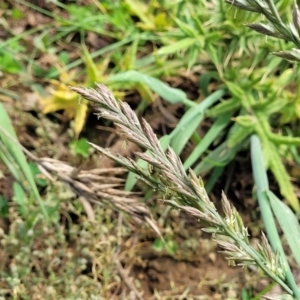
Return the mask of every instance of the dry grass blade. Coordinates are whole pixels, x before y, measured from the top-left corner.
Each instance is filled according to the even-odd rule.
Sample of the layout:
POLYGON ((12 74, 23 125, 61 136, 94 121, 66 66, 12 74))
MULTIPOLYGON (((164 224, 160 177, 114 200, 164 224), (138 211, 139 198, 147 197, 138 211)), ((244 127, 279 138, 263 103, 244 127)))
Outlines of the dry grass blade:
POLYGON ((150 211, 135 194, 135 193, 122 190, 120 188, 124 183, 124 179, 116 177, 116 175, 122 175, 127 170, 123 168, 98 168, 90 170, 79 170, 62 161, 50 158, 39 158, 34 155, 24 147, 7 132, 2 132, 6 135, 17 145, 34 161, 38 164, 41 170, 51 181, 55 181, 51 174, 52 173, 60 180, 68 184, 75 194, 84 199, 82 203, 90 220, 93 220, 93 213, 90 207, 85 200, 98 204, 109 205, 119 210, 129 214, 136 220, 140 222, 145 222, 162 238, 158 227, 150 211))
POLYGON ((89 201, 98 204, 111 205, 119 210, 127 213, 137 220, 146 222, 160 235, 159 230, 152 216, 150 211, 134 193, 121 190, 118 188, 123 185, 124 181, 125 180, 115 177, 115 174, 125 173, 125 169, 118 168, 111 174, 112 169, 94 169, 86 171, 82 170, 77 173, 75 168, 61 161, 48 158, 43 158, 36 161, 46 170, 56 174, 57 178, 68 184, 75 193, 89 201), (100 174, 104 176, 99 176, 100 174))
POLYGON ((133 290, 133 292, 135 296, 138 300, 143 300, 143 297, 142 297, 130 278, 128 276, 117 257, 114 257, 115 261, 116 267, 120 275, 124 281, 125 283, 132 292, 133 290))

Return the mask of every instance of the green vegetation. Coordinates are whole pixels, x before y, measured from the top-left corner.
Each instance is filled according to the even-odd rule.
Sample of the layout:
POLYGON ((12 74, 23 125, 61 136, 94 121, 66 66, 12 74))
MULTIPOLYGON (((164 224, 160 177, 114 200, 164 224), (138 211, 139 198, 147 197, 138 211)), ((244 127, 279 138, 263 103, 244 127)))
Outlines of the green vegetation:
MULTIPOLYGON (((155 287, 146 292, 143 279, 126 274, 126 268, 136 274, 145 263, 132 236, 151 243, 153 252, 175 258, 185 252, 196 258, 200 240, 186 225, 176 221, 176 208, 203 222, 231 263, 244 266, 256 265, 294 299, 300 299, 300 293, 284 253, 286 246, 290 248, 293 260, 292 267, 300 267, 300 229, 297 219, 299 211, 296 182, 299 178, 299 127, 300 111, 298 66, 292 61, 300 61, 300 12, 294 2, 281 0, 275 5, 271 0, 155 1, 126 0, 108 1, 91 0, 87 4, 41 1, 39 6, 29 1, 18 0, 14 6, 7 3, 0 4, 0 22, 4 29, 4 38, 0 36, 0 156, 3 168, 2 180, 12 177, 8 191, 0 186, 0 212, 4 219, 1 240, 4 256, 1 268, 0 296, 16 299, 38 299, 39 293, 49 299, 118 299, 122 294, 128 300, 132 294, 138 299, 169 299, 168 296, 195 298, 201 291, 178 290, 166 287, 167 294, 155 287), (257 249, 251 245, 241 217, 223 194, 222 205, 225 217, 218 213, 220 205, 211 201, 206 192, 219 197, 223 188, 229 196, 238 194, 232 186, 239 169, 243 156, 252 161, 252 168, 247 170, 253 179, 255 191, 251 205, 256 208, 257 201, 268 240, 259 233, 260 245, 257 249), (98 158, 98 150, 130 171, 126 179, 122 169, 98 158), (111 152, 107 149, 116 139, 114 124, 123 142, 111 152), (95 102, 101 118, 98 123, 93 121, 94 106, 89 101, 95 102), (161 198, 175 208, 172 212, 153 199, 161 198), (159 139, 154 135, 148 122, 139 123, 142 116, 151 120, 159 139), (275 222, 280 225, 288 245, 283 246, 275 222), (185 242, 181 245, 175 233, 184 231, 185 242), (135 230, 132 221, 148 224, 135 230), (135 107, 135 113, 126 105, 127 101, 135 107)), ((258 299, 267 293, 273 283, 260 290, 249 282, 234 288, 239 291, 235 297, 226 294, 216 283, 212 285, 223 298, 234 299, 258 299)))

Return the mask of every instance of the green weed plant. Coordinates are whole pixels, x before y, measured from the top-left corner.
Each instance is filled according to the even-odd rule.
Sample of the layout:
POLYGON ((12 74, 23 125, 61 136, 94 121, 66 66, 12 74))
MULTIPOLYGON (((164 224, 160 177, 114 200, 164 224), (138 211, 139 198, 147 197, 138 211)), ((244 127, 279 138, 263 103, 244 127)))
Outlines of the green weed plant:
MULTIPOLYGON (((160 138, 159 144, 161 155, 171 146, 174 152, 168 152, 178 163, 182 176, 187 176, 185 172, 191 168, 196 175, 184 178, 190 190, 192 178, 194 193, 199 186, 195 176, 210 171, 208 181, 210 190, 231 161, 235 159, 240 151, 247 149, 251 152, 253 171, 259 203, 272 251, 263 237, 260 251, 254 253, 248 246, 244 227, 234 209, 224 204, 226 218, 215 222, 203 215, 202 198, 204 194, 193 196, 182 192, 179 187, 164 187, 165 182, 157 182, 157 177, 149 179, 147 168, 159 169, 162 165, 153 163, 152 150, 140 155, 141 162, 123 161, 130 171, 126 184, 126 190, 132 189, 137 180, 136 173, 151 186, 163 192, 173 206, 186 210, 211 226, 210 232, 228 235, 234 239, 231 245, 220 242, 221 247, 225 248, 230 261, 237 261, 235 253, 245 251, 257 265, 295 299, 299 299, 299 292, 285 258, 275 224, 276 219, 280 225, 299 266, 300 261, 298 252, 299 230, 295 214, 299 209, 299 202, 285 166, 285 160, 295 163, 300 140, 293 124, 297 124, 300 114, 299 93, 299 74, 292 61, 300 61, 299 46, 300 19, 297 4, 292 8, 288 1, 279 0, 276 5, 270 0, 264 2, 257 0, 228 0, 229 6, 224 0, 202 1, 150 1, 146 4, 142 1, 102 1, 94 5, 80 7, 56 1, 57 8, 69 14, 68 19, 26 1, 19 0, 18 4, 25 5, 52 19, 52 24, 42 25, 18 35, 12 32, 10 38, 0 43, 0 70, 6 74, 28 70, 35 76, 55 80, 64 72, 76 72, 75 82, 85 82, 85 87, 94 87, 94 81, 105 83, 115 93, 135 89, 140 93, 143 108, 152 103, 157 95, 168 102, 183 104, 185 112, 176 128, 170 133, 160 138), (161 80, 167 76, 178 75, 188 77, 191 73, 199 76, 200 97, 195 101, 190 100, 182 90, 171 87, 161 80), (35 34, 34 43, 39 52, 56 54, 60 67, 54 66, 48 70, 43 70, 34 60, 35 52, 30 57, 25 54, 21 43, 31 34, 35 34), (67 54, 59 54, 58 42, 72 40, 72 35, 79 33, 81 56, 71 62, 67 54), (89 31, 110 40, 109 45, 90 53, 85 44, 85 36, 89 31), (266 174, 268 169, 272 172, 279 186, 281 194, 292 207, 293 211, 270 191, 266 174), (182 164, 177 159, 190 139, 197 141, 194 150, 182 164), (196 131, 208 116, 213 123, 205 136, 200 136, 196 131), (227 220, 237 221, 237 228, 225 229, 227 220), (242 231, 242 241, 233 238, 233 229, 242 231), (21 57, 18 62, 12 60, 11 52, 21 57), (50 38, 48 32, 54 27, 57 33, 50 38), (73 71, 85 65, 80 72, 73 71), (244 26, 245 21, 252 30, 244 26)), ((29 191, 29 199, 37 199, 45 217, 47 212, 40 197, 24 156, 7 136, 6 132, 15 137, 5 112, 1 108, 1 115, 6 123, 1 125, 4 129, 1 133, 1 157, 16 179, 15 194, 17 203, 27 212, 22 193, 29 191)), ((13 15, 17 18, 21 15, 14 9, 13 15)))

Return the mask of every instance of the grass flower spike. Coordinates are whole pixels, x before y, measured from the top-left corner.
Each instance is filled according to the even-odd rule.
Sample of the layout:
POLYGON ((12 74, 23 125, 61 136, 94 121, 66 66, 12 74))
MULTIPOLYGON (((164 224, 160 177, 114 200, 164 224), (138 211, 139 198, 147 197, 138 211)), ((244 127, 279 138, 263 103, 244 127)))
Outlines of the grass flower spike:
POLYGON ((109 157, 120 164, 128 170, 134 173, 143 181, 155 190, 162 193, 165 201, 174 207, 182 210, 195 217, 206 226, 204 230, 213 234, 213 239, 224 249, 224 253, 231 264, 240 266, 257 265, 265 273, 284 288, 289 294, 293 293, 286 283, 285 276, 285 265, 278 255, 273 253, 264 235, 262 241, 257 250, 250 246, 248 238, 248 231, 236 209, 230 204, 224 193, 222 197, 222 205, 225 216, 223 218, 217 211, 215 206, 206 193, 202 180, 191 170, 186 173, 180 160, 171 147, 164 153, 157 138, 149 124, 144 120, 140 121, 127 103, 116 101, 106 86, 97 83, 97 89, 73 87, 71 88, 83 97, 97 104, 98 116, 113 121, 120 134, 124 139, 135 143, 146 150, 146 153, 135 153, 138 157, 148 162, 149 167, 144 169, 131 159, 123 157, 118 154, 113 154, 107 149, 92 144, 100 153, 109 157))

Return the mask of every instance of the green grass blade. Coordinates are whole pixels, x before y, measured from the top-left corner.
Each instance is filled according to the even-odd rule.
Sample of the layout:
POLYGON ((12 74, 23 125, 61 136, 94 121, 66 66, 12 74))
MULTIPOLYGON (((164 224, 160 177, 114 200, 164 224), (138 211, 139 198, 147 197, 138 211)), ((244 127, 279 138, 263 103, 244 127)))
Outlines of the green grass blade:
POLYGON ((239 109, 241 105, 239 101, 235 98, 233 98, 231 99, 225 100, 220 103, 216 105, 208 112, 208 116, 215 117, 219 116, 221 114, 229 112, 233 112, 239 109))
POLYGON ((266 171, 264 163, 260 140, 257 135, 251 135, 251 160, 252 164, 254 181, 256 186, 257 195, 262 217, 266 230, 269 241, 274 251, 279 253, 281 257, 286 263, 286 274, 289 285, 297 297, 298 300, 300 292, 295 282, 292 274, 288 264, 286 258, 280 239, 272 212, 267 194, 269 190, 269 185, 266 171))
POLYGON ((199 113, 199 114, 192 118, 190 118, 188 123, 183 127, 181 127, 181 132, 178 132, 171 141, 171 145, 170 145, 174 150, 176 154, 180 154, 187 143, 195 131, 199 126, 204 117, 204 113, 199 113))
MULTIPOLYGON (((1 130, 0 133, 0 137, 3 142, 19 167, 27 181, 32 192, 34 196, 37 200, 40 206, 42 212, 44 216, 49 218, 42 200, 40 196, 33 176, 28 163, 24 154, 20 147, 12 140, 1 130)), ((4 129, 11 137, 17 141, 17 136, 15 132, 9 117, 2 103, 0 103, 0 127, 4 129)))
POLYGON ((259 130, 256 130, 262 142, 264 152, 264 156, 268 161, 269 168, 275 177, 280 189, 281 194, 284 196, 296 212, 299 208, 299 203, 288 173, 286 169, 278 152, 278 148, 267 138, 265 138, 265 134, 259 130))
POLYGON ((298 265, 300 266, 300 251, 299 253, 300 245, 300 228, 298 220, 296 216, 290 208, 283 202, 271 191, 267 191, 267 195, 270 201, 271 207, 278 222, 286 238, 290 248, 298 265))
POLYGON ((233 146, 246 140, 249 141, 249 138, 252 133, 253 133, 253 129, 250 127, 243 127, 241 126, 237 123, 236 123, 231 127, 230 132, 230 133, 227 140, 228 147, 233 147, 233 146))
MULTIPOLYGON (((124 46, 132 42, 138 37, 135 36, 131 36, 123 39, 122 40, 102 48, 90 54, 92 59, 94 59, 107 53, 111 51, 115 51, 119 48, 124 46)), ((60 73, 77 67, 83 64, 83 60, 84 59, 80 58, 76 60, 58 70, 53 71, 48 74, 48 77, 51 78, 57 77, 60 73)), ((139 34, 138 38, 142 40, 147 40, 147 35, 145 34, 139 34)))
POLYGON ((206 151, 211 144, 220 134, 230 121, 231 113, 226 113, 228 114, 223 114, 217 118, 217 119, 209 130, 205 135, 203 138, 183 164, 185 169, 186 170, 197 161, 202 154, 206 151))
POLYGON ((273 249, 280 249, 280 254, 284 255, 280 239, 277 231, 276 226, 266 193, 269 189, 269 185, 266 171, 261 146, 260 139, 255 135, 251 135, 251 159, 253 172, 254 182, 255 182, 258 201, 261 211, 262 218, 265 225, 268 237, 273 249))
POLYGON ((218 179, 222 174, 225 168, 226 167, 217 167, 213 169, 210 175, 208 180, 205 183, 205 189, 208 194, 211 192, 218 179))
POLYGON ((267 164, 274 175, 278 184, 280 188, 281 193, 293 208, 297 212, 299 209, 299 201, 297 197, 290 179, 289 175, 283 162, 280 156, 277 145, 269 138, 272 134, 272 130, 269 123, 268 118, 263 112, 259 112, 256 114, 259 121, 259 123, 255 126, 255 130, 260 139, 263 146, 264 157, 267 162, 267 164))
MULTIPOLYGON (((129 172, 126 181, 124 190, 125 189, 127 191, 131 191, 132 189, 135 185, 139 178, 138 177, 135 173, 131 172, 129 172)), ((137 163, 141 168, 146 169, 148 164, 147 162, 141 159, 139 159, 138 158, 137 163)), ((149 154, 149 152, 148 151, 144 152, 149 154)))
POLYGON ((209 95, 209 91, 208 90, 209 84, 212 78, 211 74, 207 73, 206 73, 202 75, 201 74, 199 81, 199 85, 201 90, 205 97, 209 95))
POLYGON ((134 83, 138 82, 143 83, 150 87, 150 89, 167 101, 174 104, 176 103, 180 103, 189 107, 193 107, 197 104, 188 99, 186 95, 182 90, 171 87, 162 81, 156 78, 147 75, 137 71, 131 70, 125 72, 116 74, 111 76, 107 81, 107 83, 118 83, 127 82, 134 83))
POLYGON ((171 44, 163 47, 159 49, 156 53, 158 55, 163 55, 174 54, 181 50, 183 50, 187 49, 196 43, 197 40, 193 37, 192 38, 188 37, 171 44))
POLYGON ((23 175, 18 166, 15 162, 12 156, 5 145, 5 144, 0 141, 0 157, 1 159, 7 167, 12 175, 15 179, 16 180, 22 184, 22 183, 24 180, 24 179, 23 175))
POLYGON ((294 210, 297 211, 299 210, 299 201, 294 190, 294 188, 291 182, 290 177, 287 171, 285 166, 282 161, 278 153, 278 151, 275 145, 271 144, 269 148, 271 150, 269 163, 270 165, 270 169, 274 175, 279 185, 281 194, 285 197, 294 210))
MULTIPOLYGON (((300 155, 298 154, 297 147, 293 145, 290 145, 289 148, 295 162, 300 165, 300 155)), ((292 136, 293 134, 291 129, 287 126, 284 128, 287 133, 288 136, 292 136)))
POLYGON ((174 130, 170 134, 172 138, 175 138, 181 131, 185 129, 185 127, 189 124, 190 120, 196 117, 197 115, 202 114, 225 94, 225 90, 223 89, 219 89, 221 90, 216 91, 206 98, 199 104, 194 103, 194 107, 188 110, 182 117, 174 130))
POLYGON ((27 199, 25 192, 23 188, 18 182, 14 182, 13 185, 13 201, 19 205, 19 209, 20 211, 23 216, 28 216, 28 212, 27 199))
POLYGON ((227 145, 226 141, 225 141, 215 149, 212 151, 205 157, 203 159, 200 163, 195 166, 194 171, 197 175, 209 170, 213 168, 214 167, 223 167, 229 163, 235 156, 238 150, 242 147, 243 143, 236 144, 235 146, 231 148, 227 147, 227 145))
POLYGON ((218 90, 206 98, 200 103, 196 106, 188 110, 181 119, 177 125, 175 129, 171 134, 172 139, 171 146, 174 150, 176 154, 180 154, 182 150, 188 141, 203 119, 205 114, 206 110, 210 107, 222 97, 224 90, 218 90))

